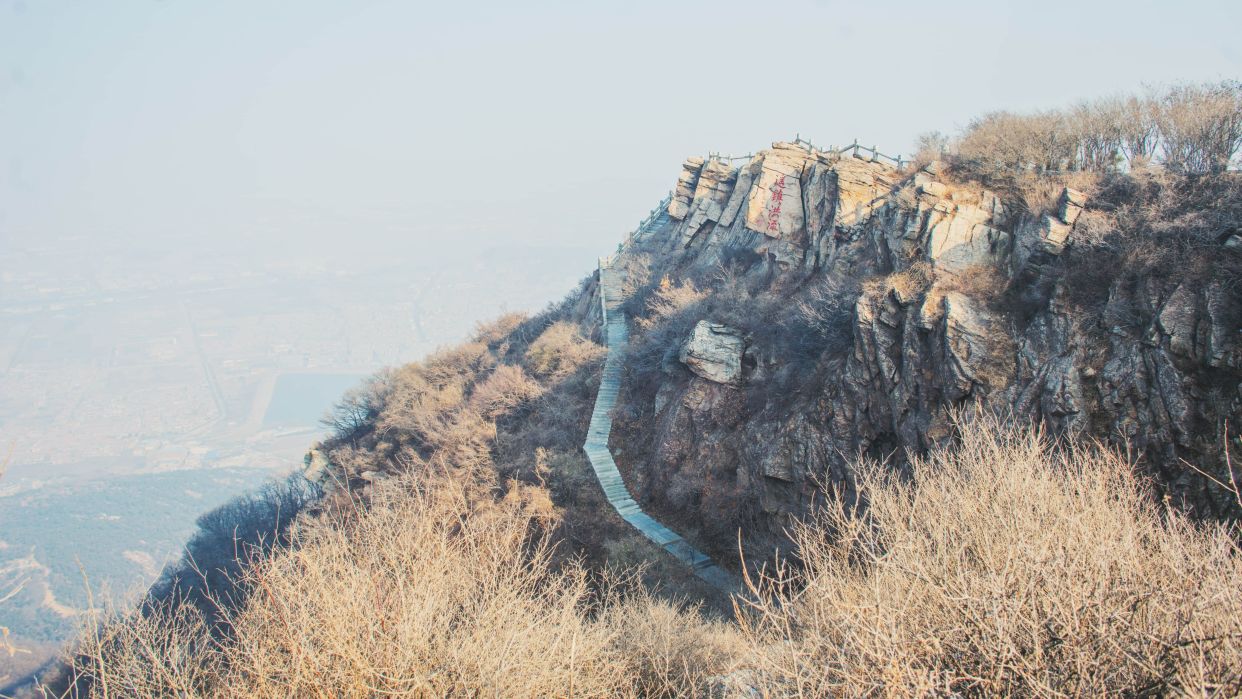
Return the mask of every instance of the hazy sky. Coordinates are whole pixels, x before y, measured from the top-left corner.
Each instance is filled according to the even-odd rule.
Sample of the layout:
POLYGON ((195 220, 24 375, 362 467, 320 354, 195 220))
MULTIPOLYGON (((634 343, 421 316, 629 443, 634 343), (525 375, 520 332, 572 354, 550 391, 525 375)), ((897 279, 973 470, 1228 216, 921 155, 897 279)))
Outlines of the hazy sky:
POLYGON ((952 129, 987 110, 1044 108, 1150 83, 1242 77, 1242 1, 1208 0, 1150 3, 1132 0, 809 2, 523 2, 517 3, 213 0, 0 0, 0 245, 74 237, 110 247, 245 246, 333 249, 409 251, 428 241, 487 243, 503 239, 606 247, 625 233, 672 185, 683 157, 708 151, 745 152, 800 132, 818 142, 845 143, 856 137, 891 153, 908 152, 917 132, 952 129))

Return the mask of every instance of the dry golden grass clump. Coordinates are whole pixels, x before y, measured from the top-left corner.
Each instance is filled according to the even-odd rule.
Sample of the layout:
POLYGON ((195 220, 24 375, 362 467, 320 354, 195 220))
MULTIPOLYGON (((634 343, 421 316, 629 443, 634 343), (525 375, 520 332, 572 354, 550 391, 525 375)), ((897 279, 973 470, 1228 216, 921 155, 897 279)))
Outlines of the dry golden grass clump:
POLYGON ((546 534, 552 515, 549 502, 536 489, 516 485, 500 500, 479 480, 458 476, 401 479, 376 490, 370 507, 362 516, 302 521, 293 547, 252 563, 243 576, 249 600, 228 618, 228 634, 212 640, 200 615, 188 606, 172 606, 102 625, 85 639, 76 665, 90 696, 353 697, 394 696, 432 697, 673 696, 705 693, 712 671, 728 662, 730 630, 649 596, 626 581, 600 585, 579 565, 554 564, 546 534))
POLYGON ((529 377, 520 366, 505 364, 498 366, 484 381, 475 386, 471 396, 471 401, 484 418, 494 419, 542 395, 544 391, 543 386, 529 377))
POLYGON ((1127 463, 1114 453, 1088 447, 1053 449, 1039 436, 985 421, 964 427, 960 446, 913 462, 913 480, 903 480, 875 464, 858 469, 866 509, 836 506, 793 532, 804 568, 795 574, 787 568, 754 584, 759 602, 741 621, 756 665, 773 696, 1237 696, 1242 687, 1242 556, 1230 531, 1223 526, 1194 524, 1181 514, 1151 501, 1127 463))
POLYGON ((577 327, 572 323, 561 320, 553 323, 536 338, 525 352, 524 363, 529 371, 536 376, 545 379, 561 379, 571 374, 587 363, 598 360, 605 353, 603 348, 583 338, 577 327))
POLYGON ((653 290, 646 304, 646 315, 638 317, 634 320, 640 329, 649 330, 657 328, 659 324, 677 315, 683 310, 708 298, 709 292, 697 289, 693 283, 688 282, 675 286, 666 275, 653 290))

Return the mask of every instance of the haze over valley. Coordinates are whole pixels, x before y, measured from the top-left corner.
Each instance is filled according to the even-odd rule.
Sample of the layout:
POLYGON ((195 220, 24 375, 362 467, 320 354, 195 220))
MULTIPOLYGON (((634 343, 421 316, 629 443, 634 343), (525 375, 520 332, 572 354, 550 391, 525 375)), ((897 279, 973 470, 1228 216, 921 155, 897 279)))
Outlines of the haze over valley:
POLYGON ((299 467, 308 446, 322 430, 318 419, 345 391, 379 369, 413 359, 463 338, 479 319, 502 311, 536 310, 574 287, 595 252, 585 248, 524 246, 458 247, 453 258, 431 246, 407 259, 349 263, 297 254, 248 258, 191 249, 136 254, 79 237, 55 243, 8 247, 0 252, 0 450, 9 467, 0 483, 0 586, 23 584, 23 592, 0 608, 0 625, 30 641, 59 641, 74 629, 76 612, 87 604, 83 573, 96 594, 106 590, 125 601, 153 580, 166 560, 177 556, 197 517, 235 495, 299 467))
POLYGON ((183 0, 0 0, 0 697, 402 697, 1242 696, 1242 64, 1242 2, 1221 0, 1169 3, 790 0, 776 7, 731 1, 577 3, 183 0))

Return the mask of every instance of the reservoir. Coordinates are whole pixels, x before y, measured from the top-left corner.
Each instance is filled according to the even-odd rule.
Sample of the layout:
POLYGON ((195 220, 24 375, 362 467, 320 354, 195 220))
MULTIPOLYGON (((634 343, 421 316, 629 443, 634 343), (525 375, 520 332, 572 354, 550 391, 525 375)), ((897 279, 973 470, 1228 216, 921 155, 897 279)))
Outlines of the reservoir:
POLYGON ((284 373, 277 378, 271 400, 263 417, 263 427, 268 428, 316 427, 326 412, 339 401, 345 392, 361 383, 366 376, 362 374, 319 373, 284 373))

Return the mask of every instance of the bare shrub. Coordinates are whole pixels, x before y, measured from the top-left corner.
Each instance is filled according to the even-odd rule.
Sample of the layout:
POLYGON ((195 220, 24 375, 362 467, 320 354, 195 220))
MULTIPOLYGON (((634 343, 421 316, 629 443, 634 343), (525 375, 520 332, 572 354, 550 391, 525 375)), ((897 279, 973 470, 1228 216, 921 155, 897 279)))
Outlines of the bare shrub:
POLYGON ((388 397, 376 421, 378 429, 382 431, 399 431, 411 434, 424 441, 432 441, 429 435, 436 431, 444 415, 457 409, 464 402, 466 377, 460 375, 457 381, 447 381, 442 374, 438 383, 434 383, 428 379, 422 366, 410 365, 395 372, 388 397))
POLYGON ((1165 165, 1173 170, 1190 173, 1223 173, 1242 142, 1242 84, 1233 80, 1220 83, 1203 85, 1185 84, 1175 86, 1164 96, 1156 113, 1156 121, 1162 140, 1165 165))
POLYGON ((1083 169, 1106 173, 1115 169, 1121 154, 1123 138, 1124 104, 1118 97, 1091 102, 1081 103, 1072 109, 1068 115, 1069 125, 1077 141, 1079 151, 1076 164, 1083 169))
POLYGON ((923 132, 916 137, 915 152, 913 162, 916 168, 920 168, 932 162, 940 159, 949 151, 950 139, 947 135, 939 131, 923 132))
POLYGON ((637 323, 640 328, 650 328, 678 314, 683 310, 703 300, 708 296, 708 292, 700 290, 692 282, 685 282, 674 285, 666 276, 660 282, 647 302, 644 316, 637 319, 637 323))
POLYGON ((991 264, 973 264, 953 274, 939 276, 935 281, 934 293, 938 295, 955 290, 984 303, 993 303, 1002 295, 1009 281, 1007 276, 991 264))
POLYGON ((174 599, 195 604, 207 617, 217 617, 221 606, 239 603, 250 591, 238 585, 240 573, 247 559, 288 544, 287 531, 298 515, 322 495, 321 489, 295 472, 283 480, 270 482, 253 492, 239 496, 199 517, 196 522, 196 530, 187 542, 183 556, 176 564, 167 567, 148 593, 149 602, 162 604, 174 599))
POLYGON ((486 345, 480 342, 470 342, 439 350, 429 356, 419 364, 413 365, 421 376, 434 387, 439 388, 454 385, 463 386, 479 373, 495 366, 496 360, 486 345))
POLYGON ((204 613, 195 606, 175 600, 165 600, 143 610, 122 616, 113 608, 87 610, 81 619, 78 645, 71 663, 55 681, 66 684, 57 696, 142 697, 174 696, 179 697, 211 696, 213 685, 223 671, 220 658, 214 651, 214 644, 204 613))
POLYGON ((574 324, 564 321, 559 321, 549 326, 528 348, 524 357, 524 364, 531 373, 541 378, 562 378, 571 374, 583 365, 596 359, 604 353, 604 348, 583 337, 574 324))
POLYGON ((373 424, 385 400, 388 390, 389 372, 381 372, 358 386, 348 389, 339 401, 321 418, 320 423, 331 430, 337 439, 344 441, 355 439, 368 430, 373 424))
POLYGON ((643 592, 636 592, 622 604, 613 605, 606 610, 600 622, 617 631, 611 643, 612 651, 625 660, 630 667, 630 682, 637 697, 666 697, 707 696, 716 683, 715 679, 740 661, 743 651, 736 629, 724 622, 697 619, 682 607, 643 592))
POLYGON ((1051 447, 1041 436, 979 417, 960 423, 960 445, 914 461, 909 479, 874 463, 856 467, 860 500, 832 505, 793 529, 799 567, 781 565, 754 581, 734 624, 704 619, 696 610, 656 599, 628 579, 605 575, 597 586, 583 566, 554 556, 550 536, 558 521, 544 489, 511 483, 502 489, 485 470, 415 473, 377 485, 367 509, 298 521, 289 546, 249 560, 240 580, 255 593, 227 612, 228 635, 214 636, 201 611, 174 601, 129 616, 91 617, 71 667, 71 696, 585 696, 660 697, 712 695, 723 689, 762 696, 1235 696, 1242 688, 1242 553, 1227 527, 1197 524, 1150 499, 1128 464, 1114 453, 1091 447, 1051 447))
POLYGON ((1008 428, 988 418, 964 425, 959 447, 914 460, 912 481, 874 464, 862 465, 857 478, 865 505, 831 505, 812 522, 798 526, 794 533, 803 570, 782 567, 754 584, 755 604, 741 619, 767 696, 1085 696, 1158 695, 1235 696, 1242 688, 1242 554, 1226 527, 1196 524, 1151 500, 1127 463, 1114 453, 1091 447, 1053 449, 1040 435, 1008 428))
POLYGON ((481 467, 491 464, 492 450, 497 434, 496 423, 485 419, 476 411, 469 409, 461 409, 444 415, 435 425, 435 429, 425 435, 425 447, 430 450, 431 456, 430 462, 442 468, 468 469, 481 467))
POLYGON ((654 391, 658 383, 659 372, 688 336, 691 327, 710 310, 708 300, 713 294, 700 290, 693 283, 674 284, 665 276, 650 290, 641 309, 642 313, 632 318, 638 332, 632 335, 626 352, 625 365, 633 374, 634 383, 629 390, 654 391))
POLYGON ((1011 188, 1028 174, 1085 171, 1100 173, 1115 172, 1123 160, 1133 172, 1158 159, 1170 170, 1194 174, 1225 172, 1242 143, 1242 82, 1224 81, 1218 83, 1178 84, 1162 92, 1150 91, 1142 96, 1117 96, 1081 103, 1067 111, 1048 111, 1025 114, 996 112, 972 121, 950 149, 955 170, 993 186, 1011 188))
POLYGON ((1057 171, 1068 168, 1074 163, 1078 147, 1077 138, 1067 118, 1059 112, 1049 111, 1025 115, 1002 112, 993 113, 972 121, 961 138, 958 147, 958 158, 977 174, 985 176, 1004 175, 1028 170, 1041 171, 1057 171))
POLYGON ((886 286, 890 288, 902 299, 906 301, 915 298, 923 293, 930 287, 933 277, 932 269, 926 261, 919 261, 907 268, 889 275, 884 281, 886 286))
POLYGON ((522 325, 529 320, 528 314, 520 312, 511 312, 503 314, 490 322, 479 322, 476 326, 473 341, 491 346, 506 339, 522 325))
POLYGON ((1170 288, 1187 282, 1195 288, 1209 280, 1223 282, 1233 295, 1242 276, 1242 258, 1219 246, 1220 233, 1242 225, 1242 181, 1232 173, 1189 177, 1155 169, 1119 174, 1103 177, 1089 207, 1080 217, 1075 227, 1072 252, 1059 260, 1064 272, 1066 299, 1080 309, 1096 313, 1106 304, 1130 319, 1116 318, 1142 335, 1151 319, 1143 308, 1126 308, 1147 292, 1129 288, 1144 278, 1158 278, 1170 288))
POLYGON ((614 267, 620 270, 624 278, 624 295, 629 296, 650 283, 653 272, 654 262, 651 254, 630 251, 628 254, 619 256, 614 262, 614 267))
POLYGON ((1120 127, 1122 152, 1132 170, 1142 168, 1156 156, 1159 146, 1159 131, 1156 119, 1158 104, 1151 96, 1146 96, 1133 96, 1122 99, 1114 115, 1120 127))
POLYGON ((474 388, 470 401, 484 418, 493 419, 541 395, 544 390, 540 384, 529 377, 521 367, 507 364, 498 366, 485 380, 474 388))
POLYGON ((839 356, 853 346, 854 307, 860 288, 854 280, 845 280, 824 276, 812 284, 794 305, 795 310, 786 326, 797 325, 804 329, 805 341, 811 349, 839 356))
POLYGON ((731 245, 719 251, 718 266, 735 274, 744 274, 748 272, 764 260, 764 256, 747 245, 731 245))
POLYGON ((486 480, 434 477, 402 479, 376 491, 371 508, 363 516, 309 521, 298 530, 297 546, 257 562, 245 573, 247 584, 261 592, 230 617, 230 637, 209 643, 204 625, 185 609, 173 606, 143 619, 118 620, 100 625, 99 641, 84 644, 76 669, 91 679, 80 691, 84 695, 266 697, 311 696, 680 696, 704 694, 709 677, 726 669, 737 637, 725 627, 646 596, 623 584, 593 588, 582 566, 554 566, 548 539, 549 514, 533 490, 518 487, 496 501, 486 480))

